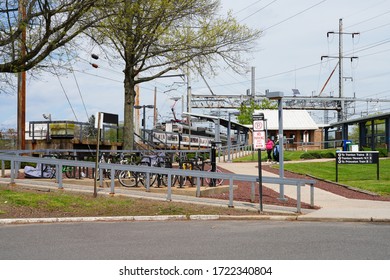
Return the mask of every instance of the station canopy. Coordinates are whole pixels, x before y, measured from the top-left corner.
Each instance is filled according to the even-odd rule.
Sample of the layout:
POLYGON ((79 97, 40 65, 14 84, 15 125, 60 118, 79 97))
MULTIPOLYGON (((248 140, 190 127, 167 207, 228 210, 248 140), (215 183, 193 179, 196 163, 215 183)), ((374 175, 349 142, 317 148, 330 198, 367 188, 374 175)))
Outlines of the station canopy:
MULTIPOLYGON (((183 115, 185 115, 197 118, 201 120, 209 121, 214 123, 215 121, 219 120, 219 124, 227 128, 229 124, 229 120, 227 120, 227 119, 215 116, 198 114, 194 113, 183 112, 183 115)), ((249 126, 243 125, 238 123, 231 120, 230 122, 230 126, 232 130, 237 130, 242 131, 246 133, 250 128, 249 126)))

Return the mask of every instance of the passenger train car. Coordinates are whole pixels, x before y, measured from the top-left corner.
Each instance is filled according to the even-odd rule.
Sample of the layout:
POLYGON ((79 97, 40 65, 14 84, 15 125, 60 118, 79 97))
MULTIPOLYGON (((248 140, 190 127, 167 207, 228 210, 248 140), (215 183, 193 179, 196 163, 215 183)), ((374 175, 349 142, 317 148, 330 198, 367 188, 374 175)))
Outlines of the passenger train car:
MULTIPOLYGON (((171 122, 163 123, 157 125, 153 131, 153 142, 157 145, 162 144, 168 146, 177 146, 186 147, 190 146, 196 148, 207 148, 211 147, 211 143, 215 140, 215 133, 210 129, 203 127, 199 127, 191 126, 191 130, 188 124, 183 123, 171 122)), ((226 134, 220 133, 220 140, 223 146, 227 144, 227 138, 226 134)))

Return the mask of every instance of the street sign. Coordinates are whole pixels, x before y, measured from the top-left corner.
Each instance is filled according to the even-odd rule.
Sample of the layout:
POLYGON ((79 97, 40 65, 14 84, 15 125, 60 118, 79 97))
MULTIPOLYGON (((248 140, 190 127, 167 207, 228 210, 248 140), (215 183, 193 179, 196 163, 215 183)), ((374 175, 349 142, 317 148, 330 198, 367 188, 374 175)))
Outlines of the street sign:
POLYGON ((376 164, 377 166, 377 180, 379 180, 379 152, 377 151, 365 151, 359 152, 341 151, 337 151, 336 154, 336 182, 338 182, 338 165, 341 164, 376 164))
POLYGON ((258 162, 259 184, 259 204, 260 202, 259 208, 261 214, 263 211, 263 195, 262 176, 261 151, 262 149, 266 149, 265 139, 266 135, 265 134, 264 119, 264 115, 265 114, 262 113, 255 115, 252 116, 253 124, 253 143, 254 149, 258 149, 258 162))
POLYGON ((337 152, 336 155, 336 159, 338 164, 374 164, 378 163, 379 157, 379 153, 377 152, 337 152))
POLYGON ((253 123, 253 130, 255 131, 264 130, 264 121, 262 120, 254 120, 253 123))
POLYGON ((253 141, 254 149, 259 149, 264 150, 266 148, 265 145, 265 131, 254 131, 253 134, 253 141))
POLYGON ((265 150, 265 131, 264 118, 264 114, 259 114, 261 115, 253 115, 253 141, 254 149, 261 149, 265 150))

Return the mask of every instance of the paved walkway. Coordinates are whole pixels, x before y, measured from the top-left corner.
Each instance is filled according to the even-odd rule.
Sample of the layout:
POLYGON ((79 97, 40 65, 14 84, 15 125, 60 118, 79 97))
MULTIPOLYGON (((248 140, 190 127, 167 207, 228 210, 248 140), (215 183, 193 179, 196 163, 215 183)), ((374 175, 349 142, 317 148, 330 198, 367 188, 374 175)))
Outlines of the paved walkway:
MULTIPOLYGON (((253 203, 234 201, 235 208, 244 208, 253 211, 251 217, 243 217, 246 218, 265 218, 269 219, 319 221, 373 221, 390 222, 390 202, 348 199, 315 187, 314 200, 315 205, 322 208, 318 210, 312 210, 302 209, 302 215, 296 216, 290 216, 296 212, 296 208, 271 205, 264 205, 262 209, 266 212, 275 212, 281 214, 278 216, 262 216, 257 214, 260 205, 253 203)), ((258 175, 257 162, 249 162, 247 163, 218 163, 219 166, 234 173, 250 175, 258 175)), ((184 195, 172 194, 172 201, 190 203, 195 203, 225 207, 229 204, 226 200, 210 199, 184 195)), ((166 193, 147 192, 125 188, 116 188, 114 193, 133 197, 146 198, 160 200, 166 200, 166 193)), ((53 182, 47 181, 20 179, 15 181, 18 184, 36 188, 57 188, 53 182)), ((83 192, 87 191, 91 192, 94 190, 79 184, 68 184, 64 183, 64 189, 83 192)), ((309 187, 301 187, 301 202, 310 203, 309 187)), ((286 185, 284 191, 286 196, 296 199, 296 187, 286 185)), ((265 184, 267 187, 279 192, 279 185, 271 184, 265 184)), ((98 188, 99 193, 109 194, 110 188, 98 188)), ((264 171, 262 171, 263 176, 275 177, 279 175, 264 171)), ((222 218, 214 215, 212 217, 206 216, 195 218, 208 219, 222 218)), ((0 183, 9 183, 9 178, 0 178, 0 183)), ((0 219, 0 223, 5 223, 5 221, 0 219)))

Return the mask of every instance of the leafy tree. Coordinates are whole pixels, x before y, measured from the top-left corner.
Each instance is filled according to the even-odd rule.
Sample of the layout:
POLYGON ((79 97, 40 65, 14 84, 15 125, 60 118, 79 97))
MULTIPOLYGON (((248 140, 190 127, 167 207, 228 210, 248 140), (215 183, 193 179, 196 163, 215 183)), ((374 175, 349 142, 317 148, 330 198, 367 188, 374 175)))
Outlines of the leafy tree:
MULTIPOLYGON (((0 3, 0 81, 6 83, 10 86, 15 86, 11 83, 14 79, 12 73, 20 73, 35 68, 40 64, 40 69, 50 69, 46 67, 53 65, 51 62, 46 65, 41 65, 51 54, 54 60, 66 62, 68 58, 62 58, 60 54, 53 55, 54 51, 63 47, 88 28, 98 22, 108 14, 100 13, 99 9, 97 9, 111 0, 2 0, 0 3)), ((6 92, 5 87, 1 87, 0 91, 6 92)))
POLYGON ((197 72, 200 68, 203 73, 208 70, 215 71, 214 65, 217 60, 223 60, 228 66, 238 72, 244 70, 247 65, 241 55, 253 50, 255 40, 260 37, 261 32, 257 30, 252 30, 236 21, 230 13, 225 17, 217 15, 221 2, 217 0, 115 0, 115 17, 110 17, 89 33, 90 37, 100 46, 109 59, 118 63, 118 58, 122 59, 124 76, 124 149, 133 149, 134 141, 134 119, 135 85, 158 78, 171 71, 190 71, 197 72))
POLYGON ((83 129, 83 135, 87 137, 88 138, 96 138, 97 132, 97 128, 95 128, 95 119, 96 121, 95 115, 91 115, 88 120, 88 125, 84 126, 83 129))
POLYGON ((256 103, 252 98, 249 102, 249 104, 242 103, 239 109, 240 113, 238 117, 237 118, 239 123, 242 124, 252 124, 253 122, 253 118, 252 120, 253 113, 255 110, 264 109, 277 109, 277 103, 273 102, 266 98, 265 98, 263 99, 262 99, 261 103, 256 103))

